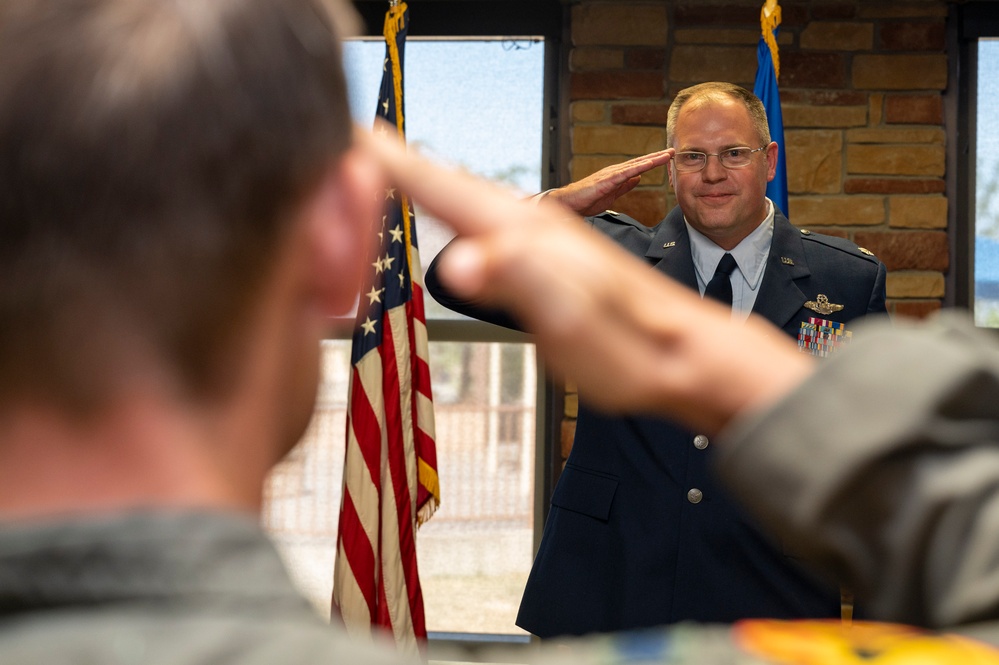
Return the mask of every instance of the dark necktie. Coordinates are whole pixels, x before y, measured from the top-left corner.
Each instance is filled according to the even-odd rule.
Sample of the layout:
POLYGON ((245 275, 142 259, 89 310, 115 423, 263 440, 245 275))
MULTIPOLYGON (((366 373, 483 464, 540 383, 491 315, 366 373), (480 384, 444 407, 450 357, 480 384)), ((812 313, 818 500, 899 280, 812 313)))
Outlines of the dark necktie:
POLYGON ((707 285, 704 294, 705 298, 710 297, 730 306, 732 305, 732 288, 730 279, 730 275, 736 267, 736 262, 730 253, 726 253, 721 259, 715 272, 713 277, 707 285))

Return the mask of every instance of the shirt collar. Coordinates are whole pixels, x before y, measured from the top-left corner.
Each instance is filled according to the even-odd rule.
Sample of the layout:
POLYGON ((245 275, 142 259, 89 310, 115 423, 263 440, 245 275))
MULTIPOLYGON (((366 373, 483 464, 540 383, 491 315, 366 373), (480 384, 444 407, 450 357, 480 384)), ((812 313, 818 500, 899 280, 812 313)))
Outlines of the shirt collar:
MULTIPOLYGON (((756 228, 734 248, 728 252, 735 258, 739 272, 751 290, 756 290, 762 278, 772 242, 774 223, 774 205, 767 197, 768 214, 756 228)), ((719 261, 726 252, 711 240, 691 226, 684 218, 691 244, 691 253, 696 272, 702 284, 706 284, 712 277, 719 261)))

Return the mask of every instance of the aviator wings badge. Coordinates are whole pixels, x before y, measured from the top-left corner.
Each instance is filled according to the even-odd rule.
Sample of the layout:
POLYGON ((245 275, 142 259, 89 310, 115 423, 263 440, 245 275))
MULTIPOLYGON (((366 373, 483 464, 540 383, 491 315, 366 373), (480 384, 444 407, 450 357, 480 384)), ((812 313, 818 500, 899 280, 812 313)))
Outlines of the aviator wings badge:
POLYGON ((845 306, 829 302, 828 297, 823 294, 818 294, 815 301, 807 301, 804 303, 804 307, 823 315, 827 315, 842 310, 845 306))

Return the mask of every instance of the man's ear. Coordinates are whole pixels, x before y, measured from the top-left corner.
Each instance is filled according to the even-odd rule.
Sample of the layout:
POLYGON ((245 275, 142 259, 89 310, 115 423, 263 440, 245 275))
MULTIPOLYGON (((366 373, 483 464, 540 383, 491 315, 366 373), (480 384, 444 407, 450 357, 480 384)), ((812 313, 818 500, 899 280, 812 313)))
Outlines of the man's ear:
POLYGON ((779 151, 777 143, 772 141, 767 147, 766 155, 768 167, 767 178, 767 182, 772 181, 775 177, 779 151))
POLYGON ((371 263, 376 226, 382 213, 383 197, 379 195, 384 187, 382 174, 373 160, 357 148, 352 148, 327 170, 305 209, 313 255, 313 279, 325 313, 329 316, 342 316, 350 313, 356 302, 364 269, 371 263))

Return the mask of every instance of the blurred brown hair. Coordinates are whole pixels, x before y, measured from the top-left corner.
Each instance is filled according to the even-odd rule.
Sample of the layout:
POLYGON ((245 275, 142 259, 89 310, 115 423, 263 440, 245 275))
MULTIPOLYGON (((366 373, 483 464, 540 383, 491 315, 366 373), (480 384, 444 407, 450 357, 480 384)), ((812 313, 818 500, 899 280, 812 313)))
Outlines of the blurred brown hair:
POLYGON ((337 33, 352 29, 353 11, 309 0, 5 0, 0 6, 0 269, 0 409, 14 399, 43 399, 85 411, 100 403, 143 358, 170 369, 183 394, 201 397, 225 390, 239 353, 237 337, 289 218, 320 175, 350 144, 351 122, 337 33))

